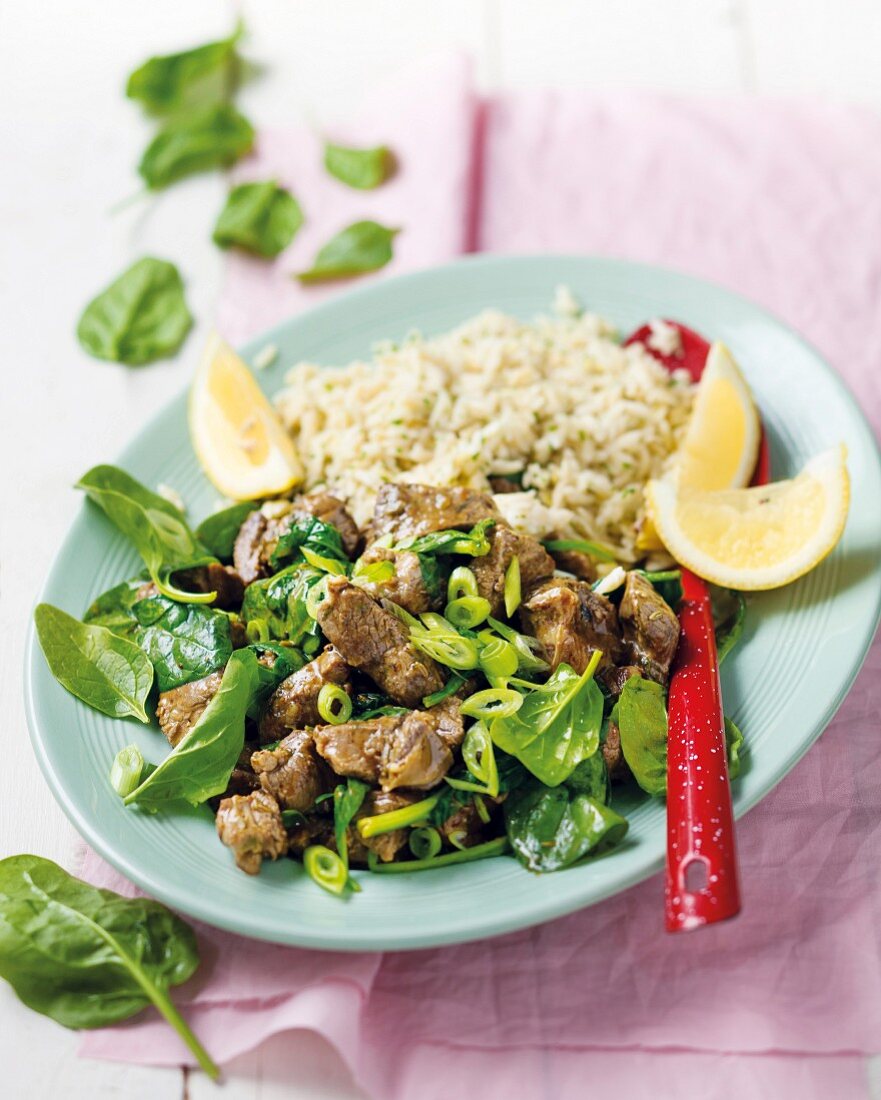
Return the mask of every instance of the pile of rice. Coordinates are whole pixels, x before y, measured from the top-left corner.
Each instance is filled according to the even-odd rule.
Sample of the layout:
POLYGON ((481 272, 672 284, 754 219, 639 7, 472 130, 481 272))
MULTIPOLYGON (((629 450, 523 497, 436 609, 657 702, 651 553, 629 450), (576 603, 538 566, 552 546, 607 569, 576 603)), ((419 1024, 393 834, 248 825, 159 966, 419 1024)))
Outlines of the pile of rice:
POLYGON ((635 533, 643 508, 642 485, 663 471, 682 434, 691 409, 694 389, 683 371, 670 376, 642 347, 621 347, 611 326, 599 316, 580 312, 570 294, 558 290, 554 315, 527 323, 489 309, 448 334, 427 338, 414 333, 399 345, 377 346, 371 360, 333 369, 302 362, 291 369, 276 405, 303 459, 307 488, 327 487, 346 500, 359 524, 370 518, 377 489, 384 482, 404 481, 490 489, 489 476, 522 475, 522 492, 496 495, 501 510, 515 528, 539 536, 582 537, 610 544, 623 562, 636 560, 635 533))

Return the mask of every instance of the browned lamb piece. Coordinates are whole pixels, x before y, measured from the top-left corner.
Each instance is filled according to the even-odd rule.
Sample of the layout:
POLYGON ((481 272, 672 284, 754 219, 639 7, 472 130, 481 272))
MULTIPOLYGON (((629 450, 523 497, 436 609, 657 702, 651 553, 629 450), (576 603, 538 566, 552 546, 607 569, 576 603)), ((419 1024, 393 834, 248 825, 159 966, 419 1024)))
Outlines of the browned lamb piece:
POLYGON ((275 860, 287 852, 288 838, 284 828, 278 803, 271 795, 263 791, 255 791, 247 795, 235 795, 221 801, 216 817, 216 828, 222 842, 233 850, 237 866, 250 875, 258 874, 264 857, 275 860))
POLYGON ((467 529, 486 519, 500 520, 501 516, 491 495, 460 487, 435 487, 416 484, 387 484, 380 487, 377 495, 371 531, 373 540, 391 535, 392 542, 397 543, 407 539, 446 529, 467 529))
POLYGON ((356 553, 360 540, 358 528, 342 501, 328 493, 316 492, 294 498, 292 501, 272 501, 251 513, 244 521, 235 540, 233 555, 234 567, 246 585, 271 574, 270 559, 281 536, 288 531, 298 516, 311 515, 334 526, 340 533, 344 552, 351 557, 356 553))
POLYGON ((216 671, 201 679, 194 681, 160 694, 156 712, 160 727, 172 747, 176 746, 201 717, 203 713, 220 688, 222 672, 216 671))
POLYGON ((323 686, 330 682, 351 691, 349 667, 334 646, 328 646, 319 656, 284 680, 271 696, 259 723, 260 741, 266 743, 279 740, 292 730, 315 725, 319 722, 318 697, 323 686))
POLYGON ((614 782, 624 781, 630 774, 630 770, 624 758, 620 735, 620 730, 616 723, 610 722, 607 729, 605 739, 601 745, 601 752, 610 780, 614 782))
POLYGON ((451 749, 439 731, 446 717, 429 711, 412 711, 406 714, 318 727, 313 732, 316 748, 337 775, 352 777, 380 786, 386 792, 402 787, 425 790, 435 786, 443 779, 453 762, 451 749))
POLYGON ((497 618, 505 612, 504 597, 505 576, 514 556, 518 558, 522 591, 527 591, 541 581, 553 575, 556 563, 539 541, 527 535, 518 534, 505 524, 498 524, 489 531, 490 552, 482 557, 475 557, 469 564, 476 578, 479 594, 490 602, 492 615, 497 618))
POLYGON ((559 569, 572 574, 578 578, 590 582, 595 581, 597 576, 595 563, 589 555, 581 551, 575 550, 551 550, 556 565, 559 569))
POLYGON ((540 640, 553 670, 564 662, 580 673, 584 671, 593 653, 598 649, 602 651, 600 670, 617 663, 623 652, 617 610, 607 598, 593 591, 586 582, 569 578, 555 577, 540 584, 530 592, 520 608, 521 620, 525 631, 540 640))
MULTIPOLYGON (((240 606, 244 593, 244 583, 234 568, 215 562, 173 573, 172 582, 183 590, 196 593, 216 593, 211 605, 226 610, 235 609, 240 606)), ((147 581, 137 591, 137 599, 144 599, 160 595, 159 589, 153 581, 147 581)))
POLYGON ((621 693, 628 679, 633 676, 642 677, 642 671, 634 665, 625 665, 618 667, 606 668, 600 673, 599 677, 611 695, 617 698, 621 693))
POLYGON ((649 582, 638 572, 632 571, 627 574, 624 593, 619 611, 624 637, 630 651, 630 659, 640 667, 647 677, 661 684, 667 683, 670 667, 678 645, 680 628, 677 616, 649 582))
POLYGON ((347 831, 347 844, 350 863, 366 865, 368 852, 373 851, 382 862, 391 862, 402 848, 407 845, 409 833, 407 827, 380 834, 365 839, 357 832, 356 822, 362 818, 392 812, 410 805, 424 797, 417 793, 395 791, 391 792, 370 791, 347 831))
POLYGON ((322 631, 350 666, 361 670, 373 679, 380 689, 404 706, 417 706, 424 697, 438 691, 443 685, 443 678, 437 663, 419 652, 410 642, 408 629, 390 612, 383 609, 365 592, 341 576, 333 576, 326 581, 327 598, 318 605, 317 618, 322 631))
POLYGON ((374 544, 369 547, 358 561, 365 566, 385 562, 390 563, 394 570, 392 576, 382 580, 368 580, 360 577, 357 581, 358 586, 376 600, 387 599, 414 615, 441 607, 443 603, 443 589, 433 594, 426 585, 419 557, 412 552, 391 550, 374 544))
POLYGON ((292 809, 304 813, 312 809, 317 798, 334 788, 334 778, 321 758, 317 755, 312 737, 306 730, 294 730, 276 748, 256 751, 251 755, 251 766, 258 777, 263 790, 275 797, 284 809, 292 809))

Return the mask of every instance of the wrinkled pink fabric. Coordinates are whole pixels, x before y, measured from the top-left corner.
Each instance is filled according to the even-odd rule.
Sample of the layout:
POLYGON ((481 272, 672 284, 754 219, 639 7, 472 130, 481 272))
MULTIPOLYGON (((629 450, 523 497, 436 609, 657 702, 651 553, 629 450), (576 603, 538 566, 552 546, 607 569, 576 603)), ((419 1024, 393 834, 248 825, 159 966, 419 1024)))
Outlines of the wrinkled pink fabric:
MULTIPOLYGON (((853 690, 814 750, 738 827, 745 907, 738 921, 674 939, 661 933, 661 882, 657 877, 589 910, 528 931, 473 945, 409 954, 331 955, 250 943, 200 926, 205 965, 197 984, 180 994, 189 1019, 221 1062, 288 1027, 315 1028, 336 1045, 369 1095, 389 1100, 469 1095, 573 1100, 596 1095, 773 1098, 868 1097, 861 1055, 881 1051, 881 648, 877 640, 853 690)), ((301 130, 264 137, 249 173, 275 172, 308 198, 309 230, 272 266, 231 257, 219 325, 237 341, 329 293, 295 287, 286 274, 306 265, 316 244, 341 225, 369 213, 404 226, 393 267, 397 271, 440 262, 466 247, 513 252, 552 250, 626 256, 681 268, 750 295, 803 331, 847 379, 878 432, 881 420, 881 119, 863 110, 753 102, 716 102, 562 92, 504 94, 479 104, 463 62, 453 58, 402 76, 349 134, 359 141, 385 140, 402 152, 400 175, 388 188, 366 196, 339 188, 316 169, 316 140, 301 130)), ((187 1062, 187 1054, 167 1027, 146 1015, 128 1026, 89 1034, 82 1048, 87 1055, 157 1064, 187 1062)), ((89 852, 85 877, 120 890, 128 884, 89 852)))

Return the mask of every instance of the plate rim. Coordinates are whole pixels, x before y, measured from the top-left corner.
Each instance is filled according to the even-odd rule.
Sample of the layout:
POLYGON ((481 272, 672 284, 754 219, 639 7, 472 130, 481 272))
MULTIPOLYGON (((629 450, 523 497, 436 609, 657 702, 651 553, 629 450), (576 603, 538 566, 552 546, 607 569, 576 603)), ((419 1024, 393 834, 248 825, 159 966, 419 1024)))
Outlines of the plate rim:
MULTIPOLYGON (((578 902, 569 897, 543 901, 539 890, 529 905, 521 905, 511 916, 468 912, 462 928, 451 934, 414 932, 390 942, 387 933, 362 934, 358 942, 349 942, 330 931, 290 935, 276 927, 245 931, 235 916, 173 886, 167 886, 136 866, 126 852, 117 849, 78 807, 68 801, 64 785, 55 771, 37 716, 36 679, 43 661, 34 626, 33 609, 44 600, 62 562, 66 545, 87 509, 83 499, 52 558, 31 609, 24 652, 24 702, 30 745, 52 795, 77 832, 102 858, 141 889, 176 910, 212 926, 250 938, 308 949, 353 952, 384 950, 407 951, 470 942, 532 927, 599 903, 655 875, 665 865, 662 855, 592 892, 589 899, 578 902)), ((446 263, 390 276, 347 289, 285 319, 244 342, 239 350, 247 359, 260 347, 274 343, 296 321, 317 319, 345 308, 350 302, 385 294, 398 283, 426 281, 467 267, 518 266, 580 263, 622 272, 637 269, 693 289, 706 289, 740 304, 805 348, 831 383, 851 416, 861 424, 877 474, 881 479, 881 446, 848 384, 809 340, 763 305, 719 283, 664 266, 623 258, 589 254, 536 252, 523 254, 483 253, 466 255, 446 263)), ((810 734, 787 754, 767 789, 749 795, 735 810, 738 821, 767 797, 812 747, 842 705, 865 662, 881 618, 881 566, 874 571, 875 595, 850 671, 824 712, 810 724, 810 734)), ((148 417, 113 460, 122 465, 142 437, 149 434, 177 403, 186 399, 190 384, 185 385, 148 417)), ((659 926, 661 921, 661 896, 659 892, 659 926)))

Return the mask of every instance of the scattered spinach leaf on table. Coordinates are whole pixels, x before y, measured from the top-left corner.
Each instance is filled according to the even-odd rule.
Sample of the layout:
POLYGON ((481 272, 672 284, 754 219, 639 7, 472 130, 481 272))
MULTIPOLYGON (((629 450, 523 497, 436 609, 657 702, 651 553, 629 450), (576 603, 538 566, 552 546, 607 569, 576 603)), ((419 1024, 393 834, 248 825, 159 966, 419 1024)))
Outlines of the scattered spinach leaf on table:
POLYGON ((152 1004, 184 1041, 207 1074, 216 1079, 220 1072, 175 1007, 168 990, 186 981, 196 970, 200 959, 193 929, 163 905, 144 897, 125 898, 111 891, 92 886, 68 874, 53 861, 22 853, 0 861, 0 973, 25 1005, 71 1029, 98 1028, 129 1018, 152 1004))
POLYGON ((154 673, 149 660, 137 645, 99 625, 85 624, 55 607, 42 603, 36 608, 34 616, 37 636, 51 672, 61 685, 88 705, 112 717, 135 717, 146 724, 149 720, 144 706, 152 685, 154 673))
POLYGON ((196 537, 209 552, 222 561, 231 561, 236 537, 242 524, 251 512, 259 508, 259 502, 247 501, 233 504, 210 515, 199 524, 195 532, 196 537))
POLYGON ((213 231, 213 242, 225 248, 234 246, 264 257, 275 257, 288 246, 303 223, 303 215, 299 204, 291 192, 271 181, 242 183, 232 189, 213 231))
POLYGON ((243 64, 236 47, 244 35, 244 26, 240 21, 233 33, 227 38, 175 53, 151 57, 130 74, 126 87, 126 96, 141 103, 148 112, 155 115, 169 115, 228 101, 234 94, 243 72, 243 64))
POLYGON ((136 366, 176 353, 194 321, 185 302, 183 283, 177 268, 172 263, 151 257, 145 257, 137 261, 86 306, 77 326, 77 337, 84 350, 95 358, 136 366))
POLYGON ((305 284, 349 277, 373 271, 383 267, 393 258, 393 239, 400 230, 396 228, 387 228, 372 220, 364 220, 352 224, 338 233, 320 249, 310 269, 297 275, 296 279, 305 284))
POLYGON ((369 148, 351 148, 327 142, 324 152, 324 165, 329 174, 352 188, 366 190, 376 188, 387 180, 394 171, 395 161, 390 149, 385 146, 380 146, 369 148))
POLYGON ((194 173, 231 165, 251 150, 254 139, 254 131, 249 121, 232 105, 223 103, 205 108, 195 113, 173 118, 162 128, 145 150, 138 167, 139 173, 151 191, 161 189, 181 178, 194 173))
POLYGON ((212 563, 217 560, 205 550, 188 526, 180 510, 164 498, 152 492, 124 471, 114 466, 100 465, 88 471, 77 484, 105 513, 118 529, 132 541, 143 559, 151 578, 161 593, 169 598, 191 603, 211 603, 216 593, 196 593, 180 589, 171 582, 172 574, 178 571, 212 563))
POLYGON ((164 692, 204 677, 226 665, 233 652, 230 617, 223 612, 197 604, 185 604, 160 596, 152 596, 134 603, 133 612, 139 627, 135 640, 153 665, 159 691, 164 692))
POLYGON ((224 792, 244 744, 245 720, 253 696, 259 685, 257 658, 251 649, 235 651, 226 666, 219 689, 199 719, 160 764, 124 801, 127 805, 135 802, 145 808, 154 808, 170 801, 184 800, 196 806, 224 792))
POLYGON ((619 727, 622 753, 638 785, 650 795, 663 796, 666 792, 667 742, 667 724, 666 691, 661 685, 638 676, 632 676, 627 680, 610 717, 619 727))

